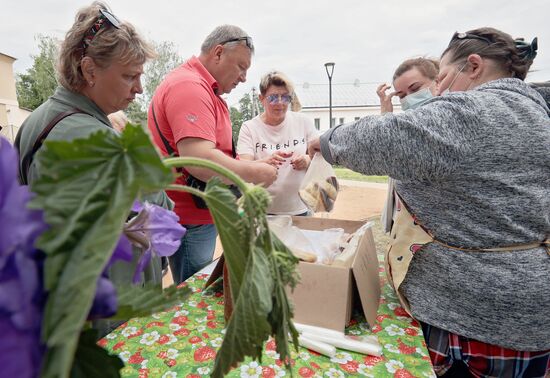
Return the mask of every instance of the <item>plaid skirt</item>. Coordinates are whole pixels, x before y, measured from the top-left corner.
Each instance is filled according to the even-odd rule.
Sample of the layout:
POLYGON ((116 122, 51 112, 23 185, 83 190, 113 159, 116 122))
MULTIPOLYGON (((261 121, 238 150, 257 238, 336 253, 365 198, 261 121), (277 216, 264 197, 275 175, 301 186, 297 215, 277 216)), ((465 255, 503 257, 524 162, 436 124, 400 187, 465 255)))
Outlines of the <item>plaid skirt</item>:
POLYGON ((471 376, 479 378, 484 377, 515 378, 538 378, 550 377, 550 350, 531 352, 518 351, 485 343, 451 333, 425 323, 421 323, 423 331, 435 373, 440 376, 448 372, 455 361, 464 363, 471 376))

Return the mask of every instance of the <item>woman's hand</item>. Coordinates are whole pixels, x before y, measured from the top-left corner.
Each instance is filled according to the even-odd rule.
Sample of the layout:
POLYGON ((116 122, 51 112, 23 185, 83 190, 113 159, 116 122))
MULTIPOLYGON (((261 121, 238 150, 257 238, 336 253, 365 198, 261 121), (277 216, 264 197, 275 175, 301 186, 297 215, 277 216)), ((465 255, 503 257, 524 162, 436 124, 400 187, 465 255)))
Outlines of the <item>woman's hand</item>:
POLYGON ((308 143, 308 154, 310 158, 313 158, 315 154, 315 153, 320 152, 320 139, 321 138, 317 137, 313 139, 308 143))
POLYGON ((307 169, 309 165, 311 160, 308 155, 296 155, 290 162, 294 169, 297 170, 303 170, 307 169))
POLYGON ((113 113, 112 113, 107 116, 113 127, 116 131, 121 132, 123 131, 125 127, 128 122, 128 119, 123 111, 118 111, 113 113))
POLYGON ((384 84, 379 85, 376 92, 380 99, 381 107, 381 114, 389 113, 393 112, 393 106, 391 101, 392 97, 396 95, 395 91, 388 94, 386 94, 386 91, 391 88, 391 86, 384 83, 384 84))
POLYGON ((285 159, 290 158, 294 152, 276 151, 271 156, 267 158, 261 159, 258 161, 264 162, 273 166, 277 168, 285 162, 285 159))

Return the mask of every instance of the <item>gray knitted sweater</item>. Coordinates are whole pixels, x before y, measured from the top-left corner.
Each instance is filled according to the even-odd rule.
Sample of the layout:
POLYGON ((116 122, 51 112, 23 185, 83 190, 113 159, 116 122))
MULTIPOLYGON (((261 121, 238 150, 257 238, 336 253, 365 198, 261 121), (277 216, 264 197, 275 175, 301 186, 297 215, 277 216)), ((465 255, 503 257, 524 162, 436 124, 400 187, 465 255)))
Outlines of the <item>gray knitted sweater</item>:
MULTIPOLYGON (((397 179, 397 190, 415 215, 438 239, 451 245, 472 248, 488 248, 541 241, 550 235, 550 111, 540 94, 518 79, 500 79, 480 85, 474 90, 434 98, 418 109, 398 114, 365 117, 353 123, 332 129, 321 137, 321 151, 327 162, 340 164, 364 174, 387 175, 397 179)), ((411 305, 412 314, 418 319, 454 333, 485 342, 519 350, 532 351, 550 349, 550 257, 543 248, 509 252, 465 252, 431 244, 415 254, 402 288, 411 305)))

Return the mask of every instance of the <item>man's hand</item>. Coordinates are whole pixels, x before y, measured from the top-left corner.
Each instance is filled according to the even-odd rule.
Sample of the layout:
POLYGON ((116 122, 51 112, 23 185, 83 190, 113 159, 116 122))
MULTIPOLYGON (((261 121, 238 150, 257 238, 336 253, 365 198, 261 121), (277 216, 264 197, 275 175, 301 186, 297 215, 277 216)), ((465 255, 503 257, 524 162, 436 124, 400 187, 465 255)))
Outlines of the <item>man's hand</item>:
POLYGON ((305 155, 298 155, 293 158, 290 163, 292 163, 291 164, 295 170, 303 170, 307 169, 309 165, 311 160, 307 154, 305 155))
POLYGON ((391 86, 384 83, 379 86, 378 87, 376 92, 380 99, 381 107, 381 114, 389 113, 393 112, 393 107, 392 100, 391 102, 392 97, 396 95, 396 92, 392 92, 386 95, 386 91, 391 88, 391 86))
POLYGON ((313 158, 315 154, 315 153, 320 152, 320 138, 318 137, 316 137, 308 143, 308 154, 310 158, 313 158))

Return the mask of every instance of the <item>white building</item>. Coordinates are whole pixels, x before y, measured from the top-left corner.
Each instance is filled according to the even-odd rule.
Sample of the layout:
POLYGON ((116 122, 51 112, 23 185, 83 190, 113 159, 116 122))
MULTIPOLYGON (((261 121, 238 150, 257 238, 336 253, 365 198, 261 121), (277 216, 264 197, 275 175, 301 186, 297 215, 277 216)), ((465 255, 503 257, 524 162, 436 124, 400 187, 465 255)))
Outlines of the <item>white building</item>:
POLYGON ((18 130, 23 122, 31 112, 30 111, 19 107, 16 94, 15 79, 13 69, 13 62, 17 59, 5 54, 0 53, 0 135, 1 135, 13 143, 18 130))
MULTIPOLYGON (((332 126, 352 122, 368 115, 380 115, 380 101, 375 91, 380 83, 361 83, 358 79, 353 83, 348 84, 332 83, 332 126)), ((316 84, 304 83, 304 84, 296 86, 295 91, 302 105, 302 113, 313 120, 316 128, 321 131, 326 131, 329 127, 329 84, 316 84)), ((400 111, 400 106, 398 101, 394 97, 394 111, 400 111)))

